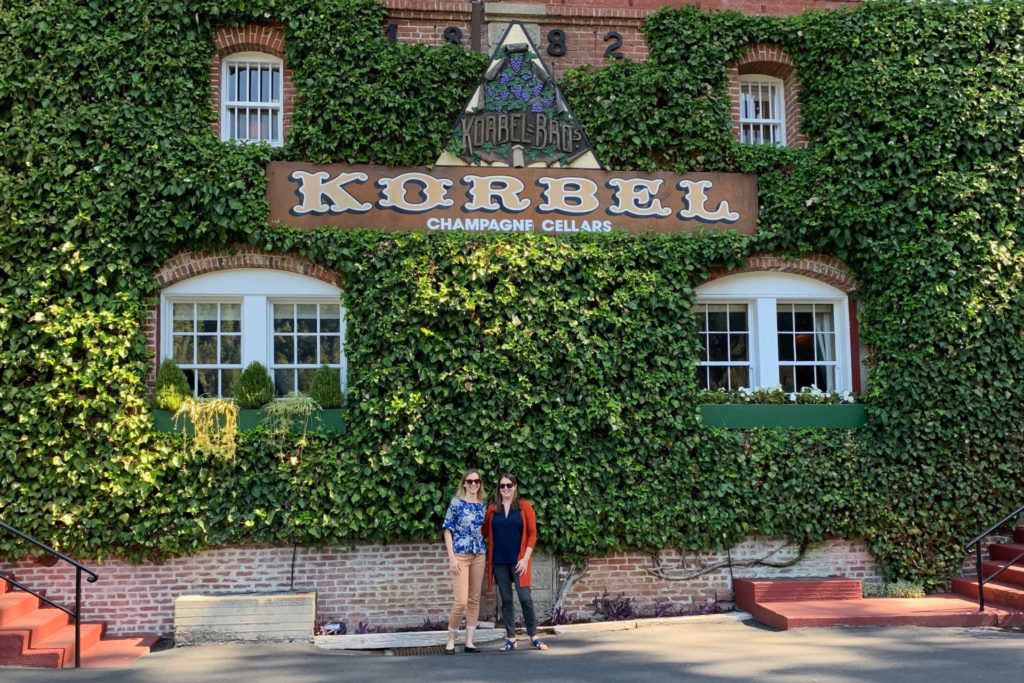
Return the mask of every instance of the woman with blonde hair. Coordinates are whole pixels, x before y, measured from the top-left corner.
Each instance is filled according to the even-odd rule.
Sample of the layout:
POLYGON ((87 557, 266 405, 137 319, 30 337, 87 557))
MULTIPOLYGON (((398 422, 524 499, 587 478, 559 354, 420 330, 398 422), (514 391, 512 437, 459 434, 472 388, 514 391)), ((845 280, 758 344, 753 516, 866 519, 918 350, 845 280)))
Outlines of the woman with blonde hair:
POLYGON ((487 557, 488 587, 492 579, 497 583, 501 600, 501 612, 507 638, 501 650, 507 651, 516 650, 513 590, 514 585, 522 610, 527 632, 533 647, 538 650, 548 650, 547 645, 537 637, 537 621, 530 591, 531 579, 531 559, 537 539, 536 518, 531 502, 519 497, 516 476, 505 472, 500 478, 494 501, 487 508, 483 526, 483 536, 488 540, 487 557))
POLYGON ((485 513, 485 490, 480 473, 474 468, 464 473, 455 495, 450 501, 443 525, 443 532, 450 563, 454 600, 450 614, 448 636, 444 654, 454 654, 456 637, 461 620, 465 615, 466 629, 464 648, 465 653, 476 653, 480 651, 474 644, 474 636, 479 616, 482 581, 484 575, 486 546, 481 534, 485 513))

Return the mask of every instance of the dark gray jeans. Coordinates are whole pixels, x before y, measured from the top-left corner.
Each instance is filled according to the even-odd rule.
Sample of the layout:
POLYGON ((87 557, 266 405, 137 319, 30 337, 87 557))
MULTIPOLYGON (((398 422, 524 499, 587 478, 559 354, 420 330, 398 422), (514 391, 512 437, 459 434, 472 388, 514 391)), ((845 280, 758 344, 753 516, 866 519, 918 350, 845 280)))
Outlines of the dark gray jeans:
POLYGON ((513 582, 515 587, 523 614, 528 635, 533 639, 537 633, 537 623, 530 588, 521 586, 519 575, 515 573, 515 565, 493 565, 493 572, 494 578, 498 587, 501 600, 501 613, 507 636, 510 640, 515 634, 515 616, 512 591, 513 582))

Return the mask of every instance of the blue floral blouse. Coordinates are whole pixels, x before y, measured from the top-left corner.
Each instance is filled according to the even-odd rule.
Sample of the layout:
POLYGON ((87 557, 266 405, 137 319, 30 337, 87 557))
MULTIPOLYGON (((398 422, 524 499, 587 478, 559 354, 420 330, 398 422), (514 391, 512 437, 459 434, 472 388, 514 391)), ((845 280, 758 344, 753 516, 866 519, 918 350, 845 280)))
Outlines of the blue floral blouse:
POLYGON ((442 528, 451 531, 453 539, 453 549, 456 554, 481 554, 486 552, 486 546, 481 534, 485 513, 485 503, 472 503, 459 498, 451 498, 442 528))

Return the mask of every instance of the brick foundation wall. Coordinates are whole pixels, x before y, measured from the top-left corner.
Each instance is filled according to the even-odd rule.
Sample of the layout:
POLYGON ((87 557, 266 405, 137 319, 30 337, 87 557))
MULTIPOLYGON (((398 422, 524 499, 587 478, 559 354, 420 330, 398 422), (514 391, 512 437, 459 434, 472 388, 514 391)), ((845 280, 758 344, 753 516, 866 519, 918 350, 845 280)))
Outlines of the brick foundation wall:
POLYGON ((576 580, 563 604, 563 611, 572 616, 585 617, 591 614, 591 602, 605 593, 633 598, 637 610, 651 612, 658 601, 669 602, 676 606, 689 604, 699 606, 711 600, 727 603, 733 602, 732 578, 821 577, 839 575, 877 584, 881 580, 875 562, 862 541, 833 539, 809 547, 803 559, 791 567, 779 568, 745 564, 762 559, 779 565, 798 556, 799 545, 765 537, 749 537, 727 552, 701 553, 684 553, 677 550, 662 550, 657 557, 642 553, 622 553, 590 560, 582 577, 576 580), (712 570, 694 576, 703 567, 712 570), (733 569, 728 567, 730 553, 733 569))
MULTIPOLYGON (((220 594, 257 591, 316 591, 319 616, 341 620, 354 627, 360 620, 376 626, 398 627, 422 624, 424 619, 445 619, 451 602, 449 568, 443 543, 410 543, 388 545, 362 544, 348 548, 298 548, 294 555, 294 581, 292 577, 293 547, 243 546, 215 549, 157 564, 131 564, 117 559, 90 565, 101 577, 96 584, 84 584, 83 614, 88 621, 105 621, 111 634, 173 633, 174 598, 187 594, 220 594)), ((566 611, 589 617, 591 600, 606 591, 635 598, 640 609, 650 609, 656 600, 699 604, 711 599, 728 602, 733 599, 729 569, 724 566, 696 578, 679 581, 652 575, 657 565, 649 554, 622 553, 591 560, 585 574, 574 583, 563 604, 566 611)), ((811 548, 802 562, 790 568, 734 567, 733 574, 739 577, 805 576, 843 575, 877 582, 875 563, 860 541, 831 540, 811 548)), ((70 605, 74 595, 74 573, 62 565, 47 567, 33 561, 0 562, 0 569, 13 570, 18 580, 33 588, 45 589, 48 597, 70 605)), ((660 555, 662 572, 669 577, 689 572, 698 564, 708 565, 725 559, 725 552, 696 555, 664 550, 660 555)), ((787 544, 776 539, 753 537, 731 549, 734 564, 760 558, 787 544)), ((551 603, 541 604, 545 581, 540 575, 546 562, 539 554, 536 568, 538 613, 548 615, 551 603)), ((493 618, 495 603, 493 593, 486 591, 481 619, 493 618)), ((792 545, 768 558, 778 563, 794 556, 796 549, 792 545)))

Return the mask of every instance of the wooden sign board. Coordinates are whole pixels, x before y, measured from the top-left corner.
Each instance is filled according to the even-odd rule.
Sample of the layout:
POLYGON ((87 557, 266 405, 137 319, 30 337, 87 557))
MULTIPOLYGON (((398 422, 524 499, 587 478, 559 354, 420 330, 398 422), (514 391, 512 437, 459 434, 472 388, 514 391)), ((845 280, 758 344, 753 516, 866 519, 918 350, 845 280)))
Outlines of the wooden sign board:
POLYGON ((448 167, 420 168, 396 168, 366 165, 317 165, 300 162, 271 162, 268 166, 267 196, 270 203, 269 220, 300 228, 375 228, 394 231, 534 232, 544 234, 626 231, 631 233, 730 230, 751 234, 757 229, 757 176, 727 173, 674 174, 665 172, 646 173, 554 168, 448 167))

